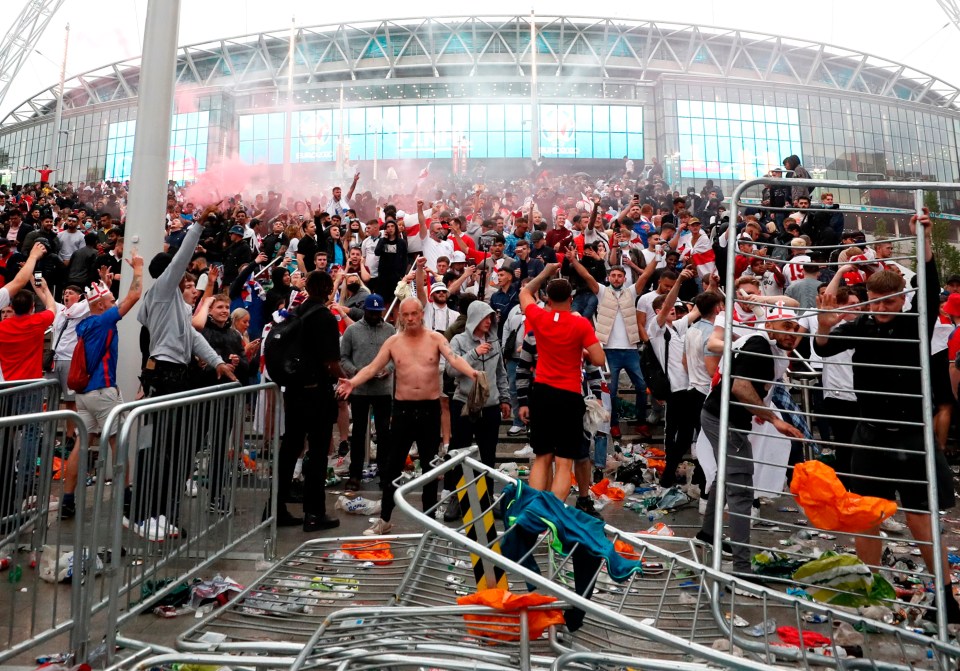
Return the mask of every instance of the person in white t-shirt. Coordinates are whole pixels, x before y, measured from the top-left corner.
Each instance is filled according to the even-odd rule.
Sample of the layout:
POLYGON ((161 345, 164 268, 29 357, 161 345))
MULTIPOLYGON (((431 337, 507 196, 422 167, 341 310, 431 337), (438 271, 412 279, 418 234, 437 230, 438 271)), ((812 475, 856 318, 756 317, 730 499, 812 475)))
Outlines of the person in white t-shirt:
POLYGON ((452 241, 444 239, 444 231, 440 222, 431 220, 429 225, 423 209, 424 203, 421 199, 417 201, 419 228, 419 237, 422 242, 422 253, 426 260, 426 266, 431 272, 437 273, 437 259, 442 256, 451 257, 454 251, 454 246, 452 241))
POLYGON ((684 362, 685 336, 689 325, 699 319, 699 311, 695 308, 682 319, 676 319, 676 302, 682 282, 696 278, 696 270, 692 266, 681 271, 678 280, 665 295, 656 296, 652 304, 656 316, 647 323, 646 329, 649 337, 649 343, 669 380, 670 392, 666 401, 665 430, 664 445, 666 456, 665 470, 660 480, 661 486, 669 487, 676 483, 676 471, 692 442, 696 420, 690 413, 696 406, 690 397, 690 382, 684 362))

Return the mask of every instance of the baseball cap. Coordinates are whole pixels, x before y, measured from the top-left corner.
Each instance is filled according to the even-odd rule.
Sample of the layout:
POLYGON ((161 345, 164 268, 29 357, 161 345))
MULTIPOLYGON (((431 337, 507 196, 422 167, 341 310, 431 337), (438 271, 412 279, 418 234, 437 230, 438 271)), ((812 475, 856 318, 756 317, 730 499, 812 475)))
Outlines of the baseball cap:
POLYGON ((464 253, 460 251, 454 251, 450 257, 450 264, 461 263, 466 263, 466 257, 464 253))
POLYGON ((945 313, 951 316, 960 317, 960 294, 952 293, 948 297, 942 308, 945 313))
POLYGON ((365 298, 363 310, 368 311, 379 311, 381 312, 385 310, 385 306, 383 298, 377 294, 370 294, 365 298))
POLYGON ((239 225, 233 225, 229 230, 229 234, 233 235, 237 235, 244 236, 244 228, 239 225))
POLYGON ((447 292, 448 290, 447 286, 443 282, 439 282, 434 284, 431 288, 430 295, 439 292, 447 292))
POLYGON ((541 231, 538 230, 531 233, 531 242, 536 242, 545 239, 545 234, 541 231))
POLYGON ((782 304, 778 304, 767 309, 766 316, 766 321, 794 321, 798 320, 798 316, 797 312, 789 308, 785 308, 782 304))

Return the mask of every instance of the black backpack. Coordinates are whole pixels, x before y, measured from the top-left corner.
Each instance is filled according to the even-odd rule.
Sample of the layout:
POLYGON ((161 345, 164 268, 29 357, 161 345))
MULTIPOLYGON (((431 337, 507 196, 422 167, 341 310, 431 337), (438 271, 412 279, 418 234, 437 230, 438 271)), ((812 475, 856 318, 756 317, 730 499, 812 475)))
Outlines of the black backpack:
POLYGON ((286 387, 306 386, 317 382, 311 367, 307 365, 307 358, 304 340, 304 319, 310 314, 323 306, 312 305, 289 313, 285 320, 273 326, 266 338, 264 349, 264 358, 266 369, 271 379, 279 385, 286 387))
MULTIPOLYGON (((643 349, 640 359, 641 370, 647 387, 655 398, 662 401, 667 400, 671 390, 669 379, 663 367, 656 356, 652 343, 648 343, 643 349)), ((668 329, 665 334, 666 341, 665 348, 665 359, 668 355, 669 348, 670 333, 668 329)))

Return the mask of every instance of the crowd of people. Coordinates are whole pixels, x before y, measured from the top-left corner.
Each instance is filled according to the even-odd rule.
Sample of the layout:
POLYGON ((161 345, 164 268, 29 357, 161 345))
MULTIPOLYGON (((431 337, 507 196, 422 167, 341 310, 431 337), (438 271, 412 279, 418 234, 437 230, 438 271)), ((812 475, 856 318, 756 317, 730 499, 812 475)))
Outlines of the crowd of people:
MULTIPOLYGON (((925 490, 868 479, 907 470, 924 479, 915 448, 907 460, 885 462, 848 445, 918 445, 909 428, 893 437, 864 413, 863 390, 918 390, 920 381, 904 371, 895 381, 848 364, 883 360, 884 352, 829 337, 833 331, 899 339, 917 322, 895 316, 911 302, 904 290, 915 271, 894 261, 894 245, 846 228, 834 195, 785 182, 765 189, 759 204, 728 220, 722 190, 708 180, 702 190, 672 191, 656 163, 635 175, 630 159, 623 172, 599 178, 535 170, 522 179, 472 183, 421 179, 403 193, 361 192, 359 171, 347 189, 305 199, 276 192, 242 193, 200 209, 172 182, 166 203, 164 249, 145 264, 154 284, 141 298, 143 258, 123 251, 127 183, 33 184, 0 191, 0 368, 6 381, 50 376, 61 380, 66 405, 75 407, 94 435, 117 403, 117 322, 139 302, 143 394, 156 396, 215 384, 218 380, 270 380, 268 334, 287 320, 299 320, 305 346, 302 372, 283 389, 284 423, 279 459, 279 524, 316 532, 340 524, 328 510, 324 486, 328 454, 350 459, 346 491, 359 492, 366 462, 366 435, 372 414, 382 495, 382 514, 368 534, 390 531, 394 484, 414 446, 423 464, 451 449, 477 444, 482 461, 494 466, 502 421, 512 437, 528 433, 534 459, 529 483, 566 500, 573 475, 580 486, 576 508, 599 516, 583 484, 603 479, 609 444, 625 432, 622 373, 633 383, 636 424, 628 431, 649 442, 662 418, 665 463, 659 484, 670 487, 696 444, 696 482, 707 492, 715 479, 721 403, 717 377, 721 356, 731 356, 735 376, 730 425, 743 432, 759 420, 768 432, 763 439, 731 431, 727 477, 734 570, 750 576, 750 517, 760 491, 783 491, 786 468, 798 458, 803 440, 836 441, 836 468, 854 492, 900 498, 913 510, 926 507, 925 490), (814 392, 815 423, 810 428, 781 383, 790 357, 822 371, 824 392, 814 392), (765 453, 764 439, 785 441, 790 457, 758 483, 752 458, 765 453), (72 392, 65 381, 80 341, 90 374, 86 387, 72 392), (288 509, 296 461, 306 453, 302 518, 288 509), (126 257, 135 275, 128 293, 117 303, 122 259, 126 257), (737 245, 733 286, 724 286, 730 240, 737 245), (735 321, 733 350, 723 351, 723 325, 735 321), (606 405, 608 420, 584 422, 596 405, 606 405), (737 300, 733 314, 724 314, 724 294, 733 291, 737 300), (805 312, 819 306, 835 313, 805 312)), ((946 278, 942 300, 929 246, 926 266, 932 319, 926 334, 933 342, 937 443, 944 449, 960 373, 951 364, 960 348, 954 325, 960 316, 960 277, 946 278)), ((157 498, 130 510, 131 481, 126 490, 128 524, 154 541, 176 533, 176 504, 157 498)), ((875 407, 880 416, 922 421, 920 403, 894 397, 875 407)), ((80 465, 70 460, 62 516, 70 516, 80 465)), ((714 497, 705 498, 700 540, 713 542, 714 497)), ((797 156, 789 156, 770 176, 808 177, 797 156)), ((879 543, 858 538, 857 551, 869 563, 879 564, 879 543)), ((929 539, 929 522, 907 515, 916 539, 929 539)), ((437 503, 439 484, 423 491, 424 510, 437 503)), ((172 474, 178 452, 168 449, 163 472, 172 474)), ((949 597, 950 618, 960 619, 960 607, 949 597)), ((447 505, 446 519, 458 519, 458 508, 447 505)), ((211 510, 228 509, 228 502, 211 501, 211 510)), ((913 218, 930 232, 926 214, 913 218)))

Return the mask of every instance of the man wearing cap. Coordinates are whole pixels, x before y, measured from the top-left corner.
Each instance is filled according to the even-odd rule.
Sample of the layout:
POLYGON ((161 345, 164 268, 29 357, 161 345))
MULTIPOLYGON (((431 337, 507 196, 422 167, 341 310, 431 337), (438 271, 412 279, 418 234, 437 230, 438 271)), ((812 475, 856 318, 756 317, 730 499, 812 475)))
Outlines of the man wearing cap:
MULTIPOLYGON (((350 397, 351 416, 353 421, 350 442, 350 466, 349 477, 345 485, 346 491, 359 491, 364 466, 366 437, 370 410, 373 412, 376 433, 378 438, 377 461, 378 470, 382 470, 382 458, 389 454, 389 423, 391 411, 391 396, 393 389, 393 363, 390 362, 367 382, 357 387, 350 397)), ((366 297, 363 308, 363 318, 347 327, 340 341, 341 367, 345 374, 351 376, 373 361, 388 338, 395 334, 395 329, 383 320, 385 305, 383 298, 377 294, 371 294, 366 297)))
MULTIPOLYGON (((123 402, 117 383, 116 370, 117 366, 119 334, 117 324, 141 298, 143 261, 134 249, 128 262, 133 270, 133 278, 125 298, 118 305, 109 288, 101 282, 90 285, 85 291, 88 316, 84 316, 75 327, 74 343, 79 338, 83 338, 85 358, 90 379, 88 385, 76 395, 77 414, 83 421, 91 437, 102 432, 107 417, 112 409, 123 402)), ((61 513, 64 518, 72 517, 75 513, 74 499, 79 469, 79 450, 74 449, 68 459, 61 513)), ((110 435, 111 449, 115 439, 110 435)))
POLYGON ((538 230, 531 233, 531 257, 540 260, 545 264, 553 263, 557 263, 557 254, 555 250, 547 245, 545 233, 538 230))
MULTIPOLYGON (((767 309, 765 326, 734 342, 731 350, 732 401, 729 410, 729 430, 727 447, 725 499, 729 509, 730 538, 733 544, 733 571, 755 580, 750 561, 753 552, 749 545, 753 498, 754 460, 749 432, 755 430, 754 421, 769 422, 778 432, 789 438, 803 440, 803 434, 780 416, 770 405, 774 384, 782 378, 788 366, 787 357, 799 342, 797 313, 780 305, 767 309)), ((702 431, 716 456, 720 442, 721 384, 713 387, 704 404, 700 418, 702 431)), ((709 500, 701 529, 696 536, 698 540, 713 543, 715 516, 724 512, 717 508, 717 495, 712 495, 709 500)))
POLYGON ((490 296, 489 303, 496 313, 496 324, 498 337, 502 336, 503 328, 511 309, 519 303, 519 296, 520 282, 516 281, 512 271, 504 267, 497 269, 497 288, 490 296))
POLYGON ((790 252, 791 256, 790 260, 784 267, 783 272, 788 284, 802 280, 804 277, 803 265, 812 263, 808 248, 809 242, 803 237, 798 237, 793 239, 790 243, 791 247, 790 252))
POLYGON ((253 253, 249 243, 244 239, 245 229, 238 224, 234 224, 228 231, 230 243, 224 250, 222 259, 223 265, 223 283, 228 286, 237 278, 240 268, 253 261, 253 253))
POLYGON ((459 313, 451 309, 447 304, 449 297, 448 287, 443 282, 435 282, 430 289, 430 300, 424 303, 424 328, 442 333, 457 319, 459 313))

